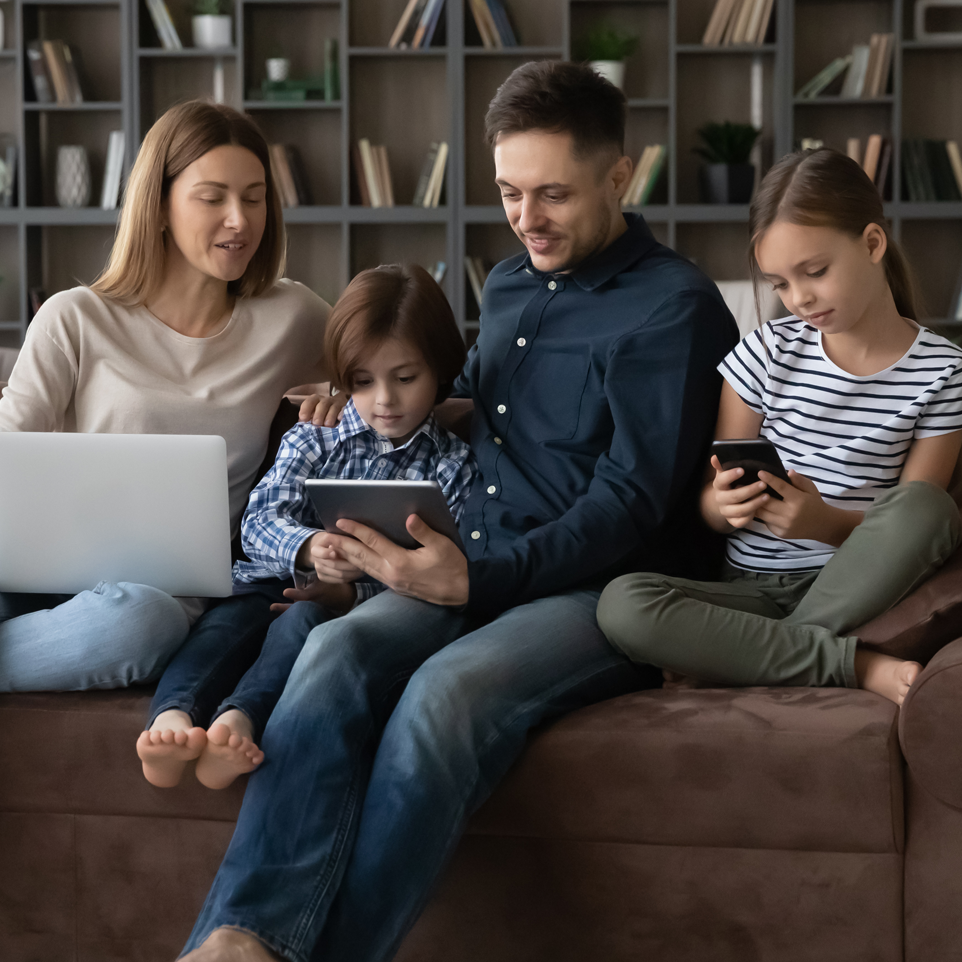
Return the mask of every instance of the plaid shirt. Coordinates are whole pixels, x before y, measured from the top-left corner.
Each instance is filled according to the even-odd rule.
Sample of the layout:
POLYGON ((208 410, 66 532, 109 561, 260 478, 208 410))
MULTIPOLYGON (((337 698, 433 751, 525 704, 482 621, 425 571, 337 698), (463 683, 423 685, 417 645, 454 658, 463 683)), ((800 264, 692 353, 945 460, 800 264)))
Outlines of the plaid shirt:
MULTIPOLYGON (((436 480, 441 487, 455 521, 459 520, 478 466, 468 445, 440 427, 432 414, 405 445, 396 448, 361 419, 352 400, 345 408, 337 428, 318 427, 309 422, 298 424, 283 436, 274 465, 253 490, 241 526, 243 548, 251 561, 234 563, 233 582, 244 583, 273 578, 298 577, 295 561, 300 546, 322 527, 304 484, 307 479, 396 480, 436 480)), ((367 578, 355 582, 358 604, 384 589, 385 585, 367 578)))

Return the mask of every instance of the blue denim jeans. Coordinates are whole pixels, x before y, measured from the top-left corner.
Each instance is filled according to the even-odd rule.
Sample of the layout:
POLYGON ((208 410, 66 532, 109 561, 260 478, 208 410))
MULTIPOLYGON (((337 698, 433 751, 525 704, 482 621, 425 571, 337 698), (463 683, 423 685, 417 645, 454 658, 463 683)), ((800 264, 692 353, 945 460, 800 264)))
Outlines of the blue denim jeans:
POLYGON ((0 593, 0 691, 76 690, 116 688, 155 681, 188 634, 188 618, 178 601, 159 589, 139 584, 102 582, 93 589, 76 594, 0 593))
POLYGON ((291 962, 371 962, 390 959, 420 912, 472 813, 485 800, 521 752, 531 727, 573 709, 642 687, 651 676, 609 647, 595 622, 598 592, 583 590, 543 599, 511 610, 484 626, 460 612, 386 592, 311 632, 261 739, 266 759, 250 780, 232 841, 184 952, 194 949, 218 926, 246 929, 291 962))
POLYGON ((273 580, 241 586, 239 593, 216 601, 195 624, 187 640, 170 662, 159 683, 151 706, 147 723, 148 729, 160 712, 175 709, 188 713, 195 725, 206 727, 227 708, 237 708, 245 712, 254 724, 254 737, 258 739, 310 631, 335 615, 323 607, 307 602, 297 603, 279 617, 269 610, 272 603, 286 603, 282 590, 294 586, 291 580, 273 580))

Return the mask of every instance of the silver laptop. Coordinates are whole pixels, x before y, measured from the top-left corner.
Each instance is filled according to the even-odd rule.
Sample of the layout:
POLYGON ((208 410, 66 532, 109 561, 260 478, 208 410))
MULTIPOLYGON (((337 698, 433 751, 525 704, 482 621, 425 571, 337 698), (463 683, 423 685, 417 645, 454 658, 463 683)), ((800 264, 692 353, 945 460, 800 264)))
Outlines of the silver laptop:
POLYGON ((148 584, 173 595, 219 597, 231 594, 230 524, 225 440, 216 436, 136 435, 52 433, 0 433, 0 591, 75 593, 96 586, 100 581, 148 584))

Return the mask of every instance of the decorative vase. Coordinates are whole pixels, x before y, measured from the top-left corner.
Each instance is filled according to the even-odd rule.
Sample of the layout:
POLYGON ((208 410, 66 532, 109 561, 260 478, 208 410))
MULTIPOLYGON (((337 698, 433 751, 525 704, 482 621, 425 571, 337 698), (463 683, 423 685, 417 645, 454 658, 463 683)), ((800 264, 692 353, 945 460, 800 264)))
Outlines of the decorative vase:
POLYGON ((599 61, 592 61, 588 64, 595 72, 604 77, 616 87, 622 89, 624 80, 625 66, 625 61, 597 60, 599 61))
POLYGON ((737 164, 715 164, 704 164, 700 169, 699 174, 703 202, 715 204, 745 204, 750 202, 754 187, 755 175, 755 166, 747 163, 737 164))
POLYGON ((286 81, 288 79, 290 70, 290 63, 289 59, 282 57, 266 59, 266 72, 267 78, 270 82, 279 83, 286 81))
POLYGON ((60 206, 68 208, 77 208, 88 206, 91 192, 91 178, 87 150, 81 145, 63 145, 58 148, 56 171, 56 197, 60 206))
POLYGON ((195 15, 192 19, 192 30, 194 46, 198 48, 209 49, 229 48, 232 44, 232 17, 228 15, 208 15, 195 15))

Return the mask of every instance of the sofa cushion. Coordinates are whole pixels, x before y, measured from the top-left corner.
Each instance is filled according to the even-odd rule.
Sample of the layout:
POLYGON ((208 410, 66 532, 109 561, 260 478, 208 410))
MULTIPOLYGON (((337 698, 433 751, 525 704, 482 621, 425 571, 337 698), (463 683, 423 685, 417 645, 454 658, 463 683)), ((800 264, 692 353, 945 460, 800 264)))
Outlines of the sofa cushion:
POLYGON ((859 690, 783 688, 639 692, 570 714, 537 735, 520 763, 473 820, 472 832, 494 835, 644 844, 876 853, 900 852, 903 837, 902 766, 897 737, 897 706, 878 696, 859 690))

